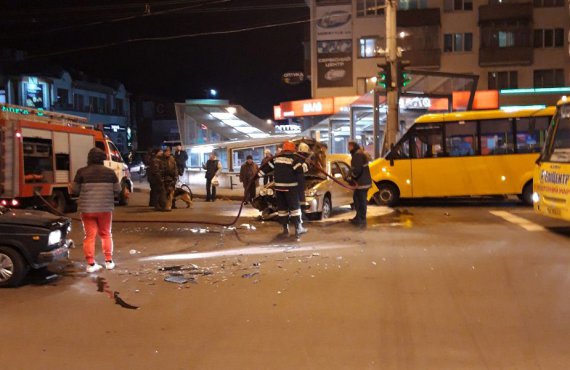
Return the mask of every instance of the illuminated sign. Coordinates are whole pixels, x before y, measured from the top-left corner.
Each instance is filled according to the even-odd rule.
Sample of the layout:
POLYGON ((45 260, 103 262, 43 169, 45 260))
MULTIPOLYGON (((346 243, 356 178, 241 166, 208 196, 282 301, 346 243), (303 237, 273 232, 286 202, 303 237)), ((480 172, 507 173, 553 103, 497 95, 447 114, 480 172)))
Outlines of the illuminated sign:
POLYGON ((37 110, 33 109, 28 109, 19 107, 3 105, 1 107, 1 111, 4 113, 10 113, 24 115, 29 115, 44 116, 44 112, 43 108, 38 108, 37 110))
POLYGON ((278 134, 294 134, 301 133, 301 125, 289 124, 287 125, 276 125, 275 128, 275 133, 278 134))
MULTIPOLYGON (((472 110, 498 109, 499 105, 499 92, 496 90, 480 90, 476 91, 473 102, 472 110)), ((469 99, 471 92, 469 91, 455 91, 452 93, 453 109, 456 110, 466 110, 468 106, 469 99)))

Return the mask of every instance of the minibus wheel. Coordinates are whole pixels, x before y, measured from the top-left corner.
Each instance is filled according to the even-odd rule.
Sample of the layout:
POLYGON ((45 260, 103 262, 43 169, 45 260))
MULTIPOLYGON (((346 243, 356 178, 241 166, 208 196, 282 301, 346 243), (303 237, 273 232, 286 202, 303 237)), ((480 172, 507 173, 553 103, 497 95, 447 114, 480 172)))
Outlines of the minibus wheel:
POLYGON ((522 201, 527 205, 532 206, 533 204, 532 198, 533 190, 533 183, 534 182, 530 181, 524 186, 521 196, 522 201))
POLYGON ((379 191, 374 194, 374 199, 377 205, 384 206, 394 206, 399 200, 400 194, 399 190, 396 185, 389 182, 384 182, 377 185, 379 191))

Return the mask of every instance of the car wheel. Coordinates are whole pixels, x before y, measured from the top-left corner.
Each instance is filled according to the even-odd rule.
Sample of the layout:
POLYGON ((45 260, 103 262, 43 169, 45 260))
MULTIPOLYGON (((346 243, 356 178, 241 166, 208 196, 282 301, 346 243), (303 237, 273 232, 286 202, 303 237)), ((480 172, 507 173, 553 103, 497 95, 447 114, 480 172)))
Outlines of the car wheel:
POLYGON ((0 287, 14 287, 20 285, 29 270, 29 267, 19 253, 12 249, 7 247, 0 247, 0 287))
POLYGON ((374 194, 374 199, 377 205, 386 206, 394 206, 399 200, 400 195, 398 188, 394 185, 390 183, 382 183, 378 185, 379 192, 374 194))
POLYGON ((330 218, 332 211, 332 204, 330 196, 326 195, 323 199, 323 202, 322 211, 320 214, 320 219, 324 220, 330 218))
POLYGON ((119 200, 118 204, 121 206, 127 206, 129 202, 129 190, 127 185, 125 184, 123 184, 121 188, 121 191, 119 195, 119 200))
POLYGON ((53 190, 52 194, 49 198, 49 202, 52 208, 56 210, 57 212, 61 213, 65 213, 67 210, 67 199, 64 192, 61 190, 55 189, 57 190, 53 190))
POLYGON ((533 183, 534 182, 530 181, 524 186, 520 199, 527 205, 532 206, 533 204, 532 198, 533 190, 533 183))

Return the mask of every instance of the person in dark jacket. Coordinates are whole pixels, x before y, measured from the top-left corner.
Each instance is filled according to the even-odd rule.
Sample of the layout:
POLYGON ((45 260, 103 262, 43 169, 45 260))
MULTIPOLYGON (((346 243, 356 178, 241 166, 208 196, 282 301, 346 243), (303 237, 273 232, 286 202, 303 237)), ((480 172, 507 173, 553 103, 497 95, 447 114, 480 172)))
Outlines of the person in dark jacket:
POLYGON ((172 209, 174 194, 176 183, 178 179, 178 168, 176 162, 174 158, 171 154, 171 150, 168 146, 164 151, 162 158, 163 162, 162 167, 162 173, 161 173, 165 196, 166 200, 165 204, 164 211, 171 211, 172 209))
POLYGON ((259 175, 263 176, 273 170, 274 174, 275 188, 276 198, 278 210, 278 216, 283 228, 282 236, 289 236, 289 230, 288 226, 290 219, 295 227, 295 236, 298 240, 301 234, 308 232, 303 226, 301 220, 301 212, 300 208, 297 177, 299 173, 303 173, 308 171, 308 166, 295 154, 296 148, 294 142, 288 141, 283 144, 283 150, 263 167, 259 170, 259 175))
POLYGON ((147 177, 151 188, 149 202, 149 206, 155 208, 155 210, 162 210, 166 208, 166 195, 164 191, 164 187, 162 179, 163 165, 162 157, 164 152, 160 149, 153 150, 153 155, 150 161, 149 167, 147 171, 147 177))
MULTIPOLYGON (((270 150, 266 149, 264 152, 264 158, 261 163, 259 167, 263 167, 266 163, 272 160, 273 156, 270 150)), ((269 183, 273 181, 273 177, 272 173, 268 173, 263 176, 263 185, 267 185, 269 183)))
POLYGON ((239 178, 242 183, 244 187, 244 203, 247 203, 254 199, 256 195, 256 188, 258 184, 258 178, 256 177, 258 170, 258 166, 253 161, 253 157, 250 155, 248 155, 245 162, 241 165, 240 171, 239 178), (256 184, 252 184, 253 181, 256 184))
POLYGON ((354 224, 362 226, 366 226, 367 202, 367 193, 372 184, 370 171, 368 166, 369 162, 369 157, 357 143, 351 140, 348 144, 348 149, 352 156, 351 163, 351 167, 348 181, 354 186, 356 186, 353 195, 353 199, 356 215, 351 221, 354 224))
MULTIPOLYGON (((297 186, 301 208, 304 209, 305 204, 306 200, 305 193, 305 174, 302 172, 297 174, 297 178, 298 186, 297 186)), ((301 142, 298 147, 297 154, 298 159, 304 161, 306 164, 311 155, 310 148, 307 143, 301 142)))
POLYGON ((115 198, 120 193, 121 189, 117 176, 113 170, 104 166, 104 162, 107 157, 105 152, 97 148, 89 150, 87 166, 78 170, 72 184, 72 193, 79 196, 78 206, 85 234, 83 244, 84 254, 88 265, 86 270, 89 274, 98 271, 103 267, 95 262, 95 241, 97 234, 101 240, 103 252, 105 257, 105 267, 110 270, 116 267, 113 258, 112 219, 115 198))
POLYGON ((178 145, 174 153, 174 158, 176 162, 177 167, 179 176, 183 176, 188 158, 188 156, 187 152, 183 149, 181 145, 178 145))
POLYGON ((212 185, 212 180, 220 173, 222 169, 222 165, 216 157, 215 153, 211 153, 207 162, 202 167, 206 170, 205 179, 206 177, 206 202, 212 201, 213 203, 216 199, 216 186, 212 185))

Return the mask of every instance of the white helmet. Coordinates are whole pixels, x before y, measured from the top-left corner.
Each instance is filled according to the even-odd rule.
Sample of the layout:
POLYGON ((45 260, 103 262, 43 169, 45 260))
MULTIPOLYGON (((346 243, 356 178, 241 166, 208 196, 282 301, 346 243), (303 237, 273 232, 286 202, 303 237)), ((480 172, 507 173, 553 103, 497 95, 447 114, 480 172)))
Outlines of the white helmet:
POLYGON ((309 147, 306 143, 302 142, 301 142, 298 147, 298 151, 302 153, 308 153, 310 152, 310 148, 309 147))

